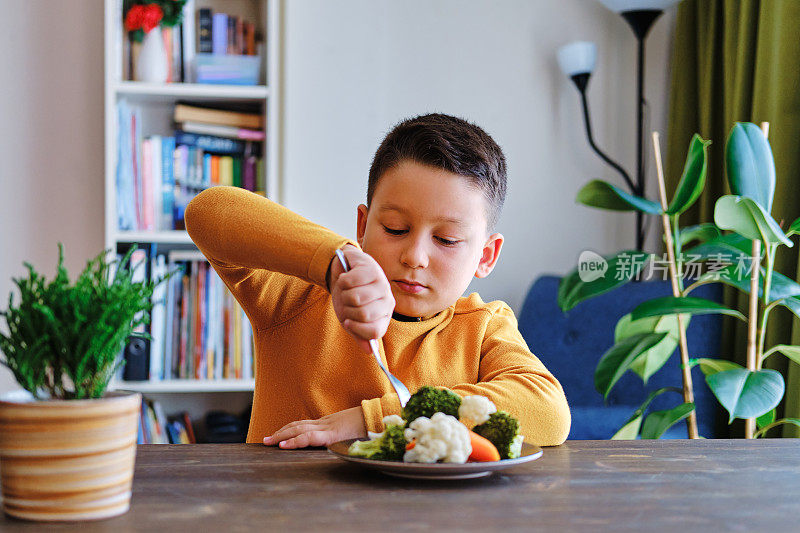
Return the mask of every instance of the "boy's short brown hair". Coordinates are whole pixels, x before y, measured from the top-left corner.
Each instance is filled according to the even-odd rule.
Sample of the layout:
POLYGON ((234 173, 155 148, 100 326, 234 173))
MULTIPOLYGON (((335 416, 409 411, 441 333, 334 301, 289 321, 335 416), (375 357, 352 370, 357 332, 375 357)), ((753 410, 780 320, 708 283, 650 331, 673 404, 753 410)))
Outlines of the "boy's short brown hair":
POLYGON ((405 120, 396 125, 384 139, 377 150, 370 168, 368 181, 367 206, 371 203, 378 181, 385 172, 405 159, 442 169, 469 179, 481 189, 487 201, 487 222, 490 230, 496 223, 506 195, 506 161, 501 148, 483 129, 462 119, 449 115, 436 113, 423 115, 405 120))

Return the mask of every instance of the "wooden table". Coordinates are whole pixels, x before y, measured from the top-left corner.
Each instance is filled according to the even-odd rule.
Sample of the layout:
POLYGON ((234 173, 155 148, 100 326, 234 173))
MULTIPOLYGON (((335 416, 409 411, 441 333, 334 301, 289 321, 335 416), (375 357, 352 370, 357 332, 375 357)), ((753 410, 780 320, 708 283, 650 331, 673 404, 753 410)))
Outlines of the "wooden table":
MULTIPOLYGON (((421 481, 392 478, 337 459, 323 449, 288 451, 257 445, 157 445, 139 446, 131 511, 122 516, 100 522, 50 525, 47 530, 92 532, 159 531, 224 532, 253 531, 461 531, 540 530, 549 531, 800 531, 800 441, 789 439, 755 441, 733 440, 665 441, 571 441, 559 447, 545 448, 543 458, 479 479, 456 481, 421 481)), ((1 517, 0 532, 42 531, 42 525, 1 517)))

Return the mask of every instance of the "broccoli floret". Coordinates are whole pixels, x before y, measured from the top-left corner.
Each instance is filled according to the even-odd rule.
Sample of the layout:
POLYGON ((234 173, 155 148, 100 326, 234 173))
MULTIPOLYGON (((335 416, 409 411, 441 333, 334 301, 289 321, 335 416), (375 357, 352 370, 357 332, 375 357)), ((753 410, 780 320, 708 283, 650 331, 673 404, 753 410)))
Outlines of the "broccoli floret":
POLYGON ((488 420, 482 424, 478 425, 473 428, 474 432, 486 438, 494 444, 500 455, 501 459, 506 459, 518 457, 520 453, 523 438, 519 433, 519 422, 514 417, 503 411, 497 411, 489 416, 488 420))
POLYGON ((461 398, 449 389, 430 386, 423 386, 414 393, 403 408, 402 418, 406 420, 406 427, 417 418, 422 416, 430 418, 437 412, 442 412, 458 419, 458 411, 461 404, 461 398))
POLYGON ((379 460, 402 461, 406 448, 407 442, 404 435, 404 427, 401 425, 387 425, 385 431, 378 437, 371 440, 363 441, 356 441, 352 443, 348 450, 349 455, 368 459, 379 460))

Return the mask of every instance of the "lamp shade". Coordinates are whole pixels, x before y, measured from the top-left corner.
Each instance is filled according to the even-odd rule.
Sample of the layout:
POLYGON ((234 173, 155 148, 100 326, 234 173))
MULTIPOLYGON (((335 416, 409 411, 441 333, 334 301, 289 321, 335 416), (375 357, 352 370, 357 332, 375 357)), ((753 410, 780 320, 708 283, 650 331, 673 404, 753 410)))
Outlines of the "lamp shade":
POLYGON ((651 10, 663 11, 680 1, 681 0, 598 0, 609 9, 618 13, 628 12, 628 11, 651 10))
POLYGON ((591 74, 595 67, 597 55, 597 49, 595 43, 586 41, 576 41, 560 47, 557 54, 560 67, 565 74, 569 77, 579 74, 591 74))

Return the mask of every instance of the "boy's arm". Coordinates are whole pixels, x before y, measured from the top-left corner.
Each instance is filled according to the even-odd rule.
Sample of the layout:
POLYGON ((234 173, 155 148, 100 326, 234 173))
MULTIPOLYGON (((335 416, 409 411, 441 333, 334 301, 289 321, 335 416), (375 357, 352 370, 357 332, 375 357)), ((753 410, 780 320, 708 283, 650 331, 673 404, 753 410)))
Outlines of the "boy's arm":
POLYGON ((185 214, 186 227, 190 236, 240 302, 251 317, 259 318, 276 311, 269 306, 289 306, 306 302, 311 295, 308 283, 327 289, 326 276, 336 249, 352 242, 320 226, 265 198, 240 188, 220 186, 207 189, 198 195, 188 204, 185 214), (308 282, 286 290, 287 278, 273 273, 291 276, 308 282), (280 294, 279 298, 261 298, 265 294, 269 294, 273 285, 280 294))
POLYGON ((562 444, 567 438, 571 423, 570 409, 560 383, 530 351, 518 329, 515 316, 507 306, 503 306, 489 322, 483 343, 477 384, 461 384, 450 388, 462 396, 475 395, 485 395, 496 405, 497 409, 506 411, 520 421, 520 433, 524 435, 527 442, 545 446, 562 444))

